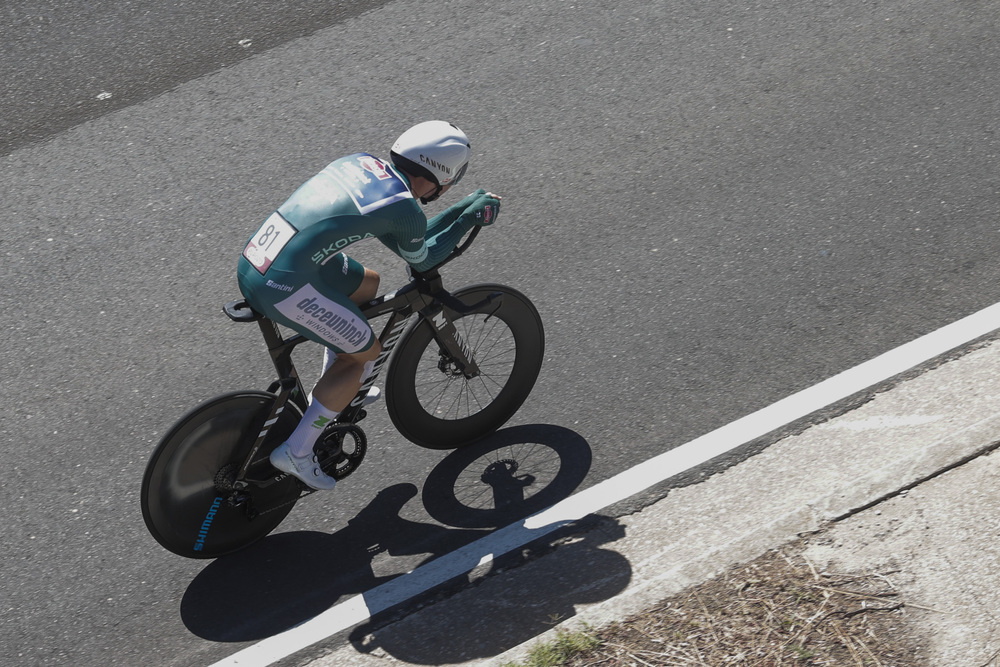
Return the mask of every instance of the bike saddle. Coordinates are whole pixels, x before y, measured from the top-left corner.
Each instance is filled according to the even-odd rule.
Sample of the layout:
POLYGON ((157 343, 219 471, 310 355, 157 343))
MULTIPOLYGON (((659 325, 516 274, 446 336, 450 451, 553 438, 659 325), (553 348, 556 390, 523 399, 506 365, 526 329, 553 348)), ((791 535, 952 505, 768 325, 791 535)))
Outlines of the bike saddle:
POLYGON ((222 309, 228 317, 234 321, 239 322, 249 322, 258 320, 265 317, 251 308, 245 299, 228 302, 222 309))

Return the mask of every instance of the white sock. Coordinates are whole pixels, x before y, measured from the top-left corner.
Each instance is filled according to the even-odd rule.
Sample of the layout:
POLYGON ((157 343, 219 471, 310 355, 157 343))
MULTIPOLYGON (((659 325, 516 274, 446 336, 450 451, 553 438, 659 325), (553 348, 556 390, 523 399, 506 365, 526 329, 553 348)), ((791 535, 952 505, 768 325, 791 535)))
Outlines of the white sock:
POLYGON ((292 455, 299 458, 312 455, 314 446, 325 427, 338 416, 339 412, 329 410, 313 398, 310 402, 302 419, 287 441, 289 444, 292 455))

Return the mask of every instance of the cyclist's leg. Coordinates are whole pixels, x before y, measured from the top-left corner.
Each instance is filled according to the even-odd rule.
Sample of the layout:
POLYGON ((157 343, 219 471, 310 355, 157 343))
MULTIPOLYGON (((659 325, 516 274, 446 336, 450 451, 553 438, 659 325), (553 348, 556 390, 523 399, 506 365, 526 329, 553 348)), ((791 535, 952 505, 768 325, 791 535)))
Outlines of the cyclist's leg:
POLYGON ((279 291, 271 284, 269 291, 250 281, 241 287, 253 306, 275 321, 329 348, 341 358, 326 371, 312 393, 305 414, 287 441, 272 452, 271 463, 282 470, 295 475, 314 488, 332 488, 336 481, 321 470, 313 455, 313 447, 327 424, 334 420, 361 388, 367 361, 376 359, 381 349, 369 324, 351 297, 357 293, 363 297, 377 287, 377 274, 366 270, 361 264, 345 256, 339 256, 327 265, 336 268, 325 274, 310 276, 307 285, 298 283, 294 272, 282 273, 279 291))
POLYGON ((286 441, 292 455, 298 458, 310 456, 317 441, 327 424, 335 420, 357 393, 370 372, 381 350, 379 342, 376 339, 368 349, 361 352, 349 354, 343 352, 336 354, 335 361, 323 374, 315 386, 310 396, 309 403, 301 421, 286 441))
POLYGON ((343 325, 332 326, 327 329, 314 327, 311 333, 320 334, 320 340, 329 351, 326 355, 324 371, 310 397, 310 402, 299 429, 289 438, 293 454, 300 457, 310 454, 319 432, 345 408, 360 388, 365 377, 365 364, 375 359, 382 349, 357 304, 373 297, 378 288, 378 274, 365 268, 357 261, 341 253, 325 265, 332 269, 323 273, 312 285, 320 296, 314 303, 321 313, 332 313, 323 317, 329 322, 351 322, 353 327, 345 333, 343 325))
POLYGON ((364 275, 360 284, 350 295, 350 299, 356 304, 360 305, 374 299, 377 295, 379 285, 380 281, 380 277, 378 273, 366 267, 362 267, 364 275))
POLYGON ((346 408, 371 373, 375 361, 381 352, 381 346, 378 340, 374 340, 372 346, 365 351, 352 354, 338 353, 333 364, 325 371, 313 390, 313 400, 317 401, 334 412, 333 419, 346 408))
MULTIPOLYGON (((360 305, 372 300, 377 296, 380 282, 380 277, 378 273, 366 267, 362 267, 364 275, 359 286, 350 294, 350 298, 353 303, 360 305)), ((337 359, 337 353, 329 347, 324 347, 324 352, 323 367, 321 375, 326 373, 337 359)))
MULTIPOLYGON (((370 347, 356 352, 345 352, 328 345, 324 360, 324 371, 313 391, 313 398, 337 415, 345 408, 358 392, 370 373, 376 359, 381 351, 380 343, 372 332, 370 347)), ((342 253, 328 265, 344 268, 323 276, 329 288, 348 294, 351 303, 359 305, 376 297, 380 279, 378 273, 365 267, 355 260, 342 253)))

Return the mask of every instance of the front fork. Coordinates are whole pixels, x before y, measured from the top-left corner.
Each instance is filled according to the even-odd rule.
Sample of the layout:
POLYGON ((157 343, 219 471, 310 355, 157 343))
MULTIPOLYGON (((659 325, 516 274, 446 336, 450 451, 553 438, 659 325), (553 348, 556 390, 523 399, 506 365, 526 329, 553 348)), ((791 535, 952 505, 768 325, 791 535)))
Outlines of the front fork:
POLYGON ((467 344, 452 320, 447 317, 442 305, 436 303, 423 310, 421 314, 431 325, 434 330, 434 336, 441 349, 441 359, 439 363, 439 369, 443 372, 455 375, 463 374, 466 379, 472 379, 480 375, 480 370, 467 344))

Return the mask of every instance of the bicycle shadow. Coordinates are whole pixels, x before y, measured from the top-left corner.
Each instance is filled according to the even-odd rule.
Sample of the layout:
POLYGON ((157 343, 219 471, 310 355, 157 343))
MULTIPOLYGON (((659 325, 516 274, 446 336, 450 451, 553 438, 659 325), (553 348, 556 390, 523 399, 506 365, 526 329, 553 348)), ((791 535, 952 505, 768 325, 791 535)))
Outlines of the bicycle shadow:
MULTIPOLYGON (((546 535, 544 539, 495 558, 489 575, 477 580, 474 590, 437 600, 429 613, 405 615, 394 619, 376 617, 354 629, 349 636, 355 650, 366 654, 378 650, 404 662, 429 665, 450 664, 493 657, 534 638, 577 612, 577 606, 609 599, 626 588, 632 577, 631 565, 621 554, 602 547, 624 536, 624 528, 615 518, 589 517, 584 521, 546 535), (557 547, 559 556, 552 558, 537 557, 557 547)), ((537 513, 568 497, 584 479, 591 464, 591 450, 582 437, 564 428, 534 426, 528 431, 513 429, 499 433, 485 445, 456 450, 430 473, 421 495, 427 512, 440 522, 464 528, 506 526, 537 513)), ((470 561, 487 554, 472 553, 470 561)))
POLYGON ((430 612, 407 615, 390 624, 379 623, 378 619, 355 628, 348 637, 358 653, 381 652, 407 664, 442 665, 492 658, 535 638, 576 614, 580 605, 595 603, 612 598, 627 587, 632 577, 631 565, 624 556, 603 546, 624 536, 624 528, 617 520, 606 518, 584 532, 562 537, 568 543, 558 547, 558 556, 537 559, 533 553, 518 553, 503 559, 493 575, 478 583, 474 591, 437 601, 430 612), (532 561, 521 568, 512 568, 517 561, 532 561))
MULTIPOLYGON (((191 633, 210 641, 240 642, 264 639, 313 618, 349 596, 364 594, 422 564, 466 546, 500 526, 511 524, 571 495, 589 471, 591 452, 585 440, 568 429, 544 424, 506 429, 474 445, 452 452, 430 473, 423 487, 422 502, 428 516, 439 522, 410 520, 402 515, 419 492, 413 483, 396 484, 383 490, 343 528, 331 534, 307 531, 274 534, 245 550, 210 563, 188 586, 180 606, 182 620, 191 633), (408 565, 393 571, 395 559, 408 565)), ((507 565, 500 558, 493 567, 507 565)))

